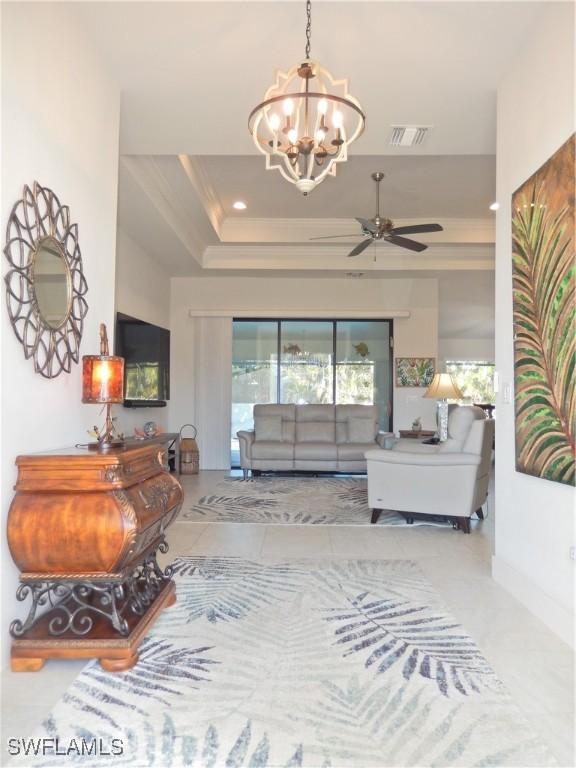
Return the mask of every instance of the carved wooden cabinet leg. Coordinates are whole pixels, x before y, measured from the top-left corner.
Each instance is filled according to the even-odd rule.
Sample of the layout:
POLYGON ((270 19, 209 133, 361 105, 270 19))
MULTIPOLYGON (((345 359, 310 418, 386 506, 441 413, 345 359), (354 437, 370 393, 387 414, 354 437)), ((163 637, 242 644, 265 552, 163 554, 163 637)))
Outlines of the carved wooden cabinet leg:
POLYGON ((11 670, 14 672, 35 672, 40 670, 44 666, 46 659, 42 658, 34 658, 11 656, 11 670))
POLYGON ((138 652, 119 658, 100 658, 99 663, 103 669, 110 672, 120 672, 129 670, 138 662, 139 656, 138 652))
POLYGON ((371 524, 375 524, 378 520, 380 516, 382 511, 381 509, 378 509, 374 508, 376 509, 372 509, 371 520, 371 524))
POLYGON ((482 507, 479 507, 476 511, 476 515, 477 515, 479 519, 484 520, 484 513, 482 507))

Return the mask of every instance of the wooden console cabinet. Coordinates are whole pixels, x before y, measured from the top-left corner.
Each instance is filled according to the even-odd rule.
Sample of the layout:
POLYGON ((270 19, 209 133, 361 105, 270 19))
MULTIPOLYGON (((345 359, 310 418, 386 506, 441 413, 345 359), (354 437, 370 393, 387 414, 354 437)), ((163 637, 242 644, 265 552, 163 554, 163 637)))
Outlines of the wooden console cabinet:
POLYGON ((30 604, 28 615, 11 623, 11 662, 13 671, 32 671, 40 669, 47 658, 98 658, 102 666, 109 671, 121 671, 132 667, 138 660, 138 645, 162 609, 175 602, 175 590, 170 568, 162 570, 155 559, 157 551, 166 552, 165 530, 176 518, 184 498, 179 481, 162 468, 160 446, 147 444, 101 452, 76 448, 18 457, 16 493, 9 511, 7 533, 11 555, 21 572, 17 598, 30 604))

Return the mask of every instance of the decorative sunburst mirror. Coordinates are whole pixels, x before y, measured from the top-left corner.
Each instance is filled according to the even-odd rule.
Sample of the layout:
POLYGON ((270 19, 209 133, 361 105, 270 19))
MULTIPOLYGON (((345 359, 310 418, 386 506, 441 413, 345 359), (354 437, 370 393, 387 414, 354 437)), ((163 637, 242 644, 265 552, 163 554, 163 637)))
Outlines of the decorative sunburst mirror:
POLYGON ((8 220, 5 251, 10 267, 5 276, 7 309, 14 332, 23 347, 25 358, 33 358, 35 371, 47 378, 54 378, 62 372, 70 372, 73 362, 78 363, 84 321, 88 308, 85 296, 88 287, 83 271, 77 224, 71 224, 69 208, 62 205, 53 191, 35 182, 32 190, 25 185, 22 197, 14 206, 8 220))

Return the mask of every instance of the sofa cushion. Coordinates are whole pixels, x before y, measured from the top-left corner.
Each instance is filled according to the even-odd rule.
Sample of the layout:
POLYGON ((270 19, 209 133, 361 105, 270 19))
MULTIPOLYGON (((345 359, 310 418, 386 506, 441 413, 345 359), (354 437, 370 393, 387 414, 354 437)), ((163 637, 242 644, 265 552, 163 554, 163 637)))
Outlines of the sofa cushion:
POLYGON ((288 460, 293 460, 294 456, 294 444, 277 441, 256 441, 252 444, 251 451, 251 455, 252 459, 269 460, 275 459, 288 460))
POLYGON ((371 441, 374 442, 375 434, 375 424, 371 419, 349 418, 348 423, 348 438, 347 442, 352 443, 367 443, 371 441))
POLYGON ((335 406, 327 404, 305 404, 296 406, 296 423, 309 422, 327 422, 334 423, 335 419, 335 406))
POLYGON ((255 418, 259 416, 279 416, 286 421, 295 421, 296 410, 296 406, 292 404, 275 404, 271 403, 269 404, 258 404, 254 405, 253 414, 255 418))
POLYGON ((350 404, 336 405, 336 421, 346 421, 353 417, 370 419, 375 422, 377 422, 379 417, 379 409, 377 405, 350 404))
POLYGON ((339 461, 362 461, 365 457, 364 455, 367 451, 375 448, 375 443, 373 442, 355 443, 350 442, 337 445, 337 453, 339 461))
MULTIPOLYGON (((473 405, 472 409, 475 415, 475 421, 471 424, 469 432, 464 442, 463 451, 471 453, 484 453, 485 430, 493 429, 494 425, 490 426, 486 425, 485 422, 494 420, 489 419, 483 410, 473 405)), ((490 439, 492 441, 493 434, 490 439)))
MULTIPOLYGON (((378 430, 379 411, 378 406, 371 405, 347 404, 345 405, 337 405, 335 410, 336 432, 336 443, 351 442, 358 442, 358 440, 352 440, 349 436, 348 424, 352 419, 370 422, 372 426, 372 433, 366 440, 374 440, 378 430)), ((359 441, 364 443, 364 440, 359 441)))
POLYGON ((294 450, 295 459, 304 460, 329 461, 336 461, 337 457, 337 447, 335 443, 319 442, 304 442, 300 443, 295 443, 294 450))
POLYGON ((282 441, 282 421, 280 416, 257 416, 254 421, 255 425, 255 440, 259 442, 264 441, 282 441))
POLYGON ((325 422, 308 422, 296 424, 296 443, 314 442, 335 443, 335 425, 333 421, 329 423, 325 422))
POLYGON ((477 417, 476 410, 482 414, 479 418, 485 418, 484 412, 471 406, 457 406, 450 410, 448 420, 448 436, 447 440, 441 443, 439 447, 441 452, 449 453, 462 451, 466 440, 469 434, 471 426, 477 417))
POLYGON ((293 443, 295 438, 295 428, 296 406, 293 404, 255 404, 253 411, 255 421, 260 416, 280 416, 282 423, 282 441, 293 443))

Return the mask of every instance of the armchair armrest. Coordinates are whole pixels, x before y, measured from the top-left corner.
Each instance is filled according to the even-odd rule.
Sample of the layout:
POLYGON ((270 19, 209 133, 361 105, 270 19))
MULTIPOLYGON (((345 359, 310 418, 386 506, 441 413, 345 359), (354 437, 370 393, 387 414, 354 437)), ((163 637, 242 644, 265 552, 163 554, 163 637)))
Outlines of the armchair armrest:
POLYGON ((478 466, 481 462, 481 456, 476 454, 466 453, 461 453, 415 452, 401 451, 397 450, 391 451, 383 451, 375 449, 366 452, 365 456, 368 461, 375 461, 390 464, 420 466, 478 466))
POLYGON ((250 431, 242 430, 237 432, 237 436, 239 440, 240 454, 240 462, 243 469, 251 469, 251 447, 255 438, 255 431, 250 431))

